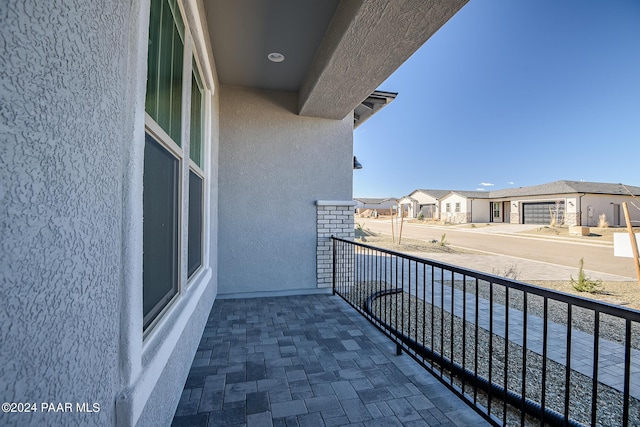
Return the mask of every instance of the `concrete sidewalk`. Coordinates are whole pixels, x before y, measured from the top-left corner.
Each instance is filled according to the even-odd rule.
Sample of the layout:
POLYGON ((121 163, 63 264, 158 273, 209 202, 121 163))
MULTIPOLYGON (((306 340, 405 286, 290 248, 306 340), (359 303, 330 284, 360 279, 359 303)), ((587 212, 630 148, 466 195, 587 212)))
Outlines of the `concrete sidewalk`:
MULTIPOLYGON (((467 254, 459 254, 412 252, 405 252, 413 256, 429 259, 489 274, 504 275, 505 271, 513 270, 518 272, 517 280, 524 281, 563 281, 570 280, 572 275, 575 279, 578 275, 578 265, 574 268, 555 264, 504 255, 487 253, 467 254)), ((635 281, 635 278, 593 271, 585 269, 585 273, 593 279, 599 279, 603 281, 635 281)))

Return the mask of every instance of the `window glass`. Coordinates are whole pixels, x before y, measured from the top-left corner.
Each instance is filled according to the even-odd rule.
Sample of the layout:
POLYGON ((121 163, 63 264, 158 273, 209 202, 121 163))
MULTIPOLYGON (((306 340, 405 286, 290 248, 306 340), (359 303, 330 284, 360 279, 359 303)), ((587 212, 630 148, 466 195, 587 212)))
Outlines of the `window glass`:
POLYGON ((198 269, 202 264, 203 208, 203 179, 190 169, 189 174, 189 210, 188 233, 188 276, 191 277, 198 269))
POLYGON ((201 168, 203 168, 202 159, 203 145, 202 147, 203 133, 203 93, 201 81, 197 66, 194 59, 193 64, 191 99, 190 137, 190 158, 201 168))
POLYGON ((181 111, 183 63, 184 44, 183 40, 184 26, 175 0, 151 0, 148 58, 148 69, 147 90, 145 104, 146 111, 171 138, 177 145, 181 146, 181 111))
POLYGON ((175 157, 151 136, 146 133, 145 142, 145 154, 143 183, 144 187, 143 200, 143 303, 144 326, 145 329, 174 295, 178 293, 178 248, 179 192, 179 160, 175 157))

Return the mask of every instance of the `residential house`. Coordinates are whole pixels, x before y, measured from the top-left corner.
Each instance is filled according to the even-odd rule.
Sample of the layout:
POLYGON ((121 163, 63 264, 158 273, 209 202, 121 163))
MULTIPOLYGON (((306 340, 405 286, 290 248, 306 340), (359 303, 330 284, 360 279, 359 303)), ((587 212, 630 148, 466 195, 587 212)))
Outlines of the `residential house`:
POLYGON ((355 198, 353 199, 356 204, 355 207, 355 213, 361 215, 368 211, 375 212, 379 215, 390 215, 392 211, 395 212, 396 206, 398 203, 398 199, 392 197, 390 198, 355 198))
POLYGON ((416 189, 406 197, 408 206, 409 217, 416 218, 421 212, 425 219, 440 219, 440 212, 439 199, 443 197, 449 193, 449 190, 416 189))
POLYGON ((622 226, 626 225, 621 206, 624 201, 628 203, 631 222, 640 222, 640 187, 621 184, 561 180, 539 185, 491 191, 452 191, 439 199, 441 210, 441 218, 447 221, 457 223, 502 222, 520 224, 549 224, 553 221, 558 224, 592 226, 597 226, 602 215, 610 226, 622 226))
POLYGON ((215 298, 328 292, 331 277, 329 235, 353 236, 352 168, 354 112, 392 72, 465 4, 466 0, 427 2, 418 1, 284 0, 279 1, 149 0, 100 2, 9 0, 0 4, 0 53, 3 59, 0 81, 0 228, 0 285, 1 313, 0 379, 3 401, 98 404, 99 412, 0 414, 1 425, 119 425, 162 426, 170 423, 215 298))
POLYGON ((441 208, 440 219, 448 222, 457 223, 480 222, 485 222, 489 221, 489 210, 487 201, 489 197, 488 192, 478 191, 451 191, 439 199, 441 208))

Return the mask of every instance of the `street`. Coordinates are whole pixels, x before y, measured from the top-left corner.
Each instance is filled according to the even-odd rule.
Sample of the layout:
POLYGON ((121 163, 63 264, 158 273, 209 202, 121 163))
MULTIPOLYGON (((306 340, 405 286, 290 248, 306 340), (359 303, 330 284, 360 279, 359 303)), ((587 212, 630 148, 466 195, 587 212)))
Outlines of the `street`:
MULTIPOLYGON (((636 276, 632 258, 613 257, 613 244, 603 242, 591 243, 559 238, 529 236, 515 233, 509 229, 520 230, 522 226, 507 224, 502 224, 490 227, 468 228, 462 228, 455 226, 448 226, 428 225, 404 222, 403 227, 402 238, 424 240, 428 241, 441 239, 442 235, 446 232, 446 240, 451 246, 543 262, 577 269, 581 258, 583 258, 585 269, 605 273, 628 277, 633 281, 636 276)), ((391 234, 391 225, 389 220, 355 219, 366 228, 377 233, 391 234)))

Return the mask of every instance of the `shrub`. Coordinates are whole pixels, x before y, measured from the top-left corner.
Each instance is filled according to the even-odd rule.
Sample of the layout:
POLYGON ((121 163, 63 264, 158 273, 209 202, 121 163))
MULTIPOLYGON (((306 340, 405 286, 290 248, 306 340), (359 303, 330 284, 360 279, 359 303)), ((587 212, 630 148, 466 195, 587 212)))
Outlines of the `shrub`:
POLYGON ((581 257, 579 271, 577 280, 571 276, 571 282, 573 287, 579 292, 595 293, 599 293, 601 285, 601 280, 592 280, 591 278, 587 277, 584 271, 584 261, 581 257))
POLYGON ((507 267, 501 272, 499 269, 495 268, 492 269, 492 274, 500 276, 514 280, 518 280, 517 279, 520 273, 520 271, 519 271, 516 263, 513 263, 511 266, 507 267))
POLYGON ((425 219, 423 212, 420 212, 417 217, 418 220, 423 221, 424 221, 424 217, 425 219))
POLYGON ((602 213, 603 214, 599 215, 598 227, 601 228, 606 228, 610 225, 609 224, 606 218, 606 214, 602 213))

